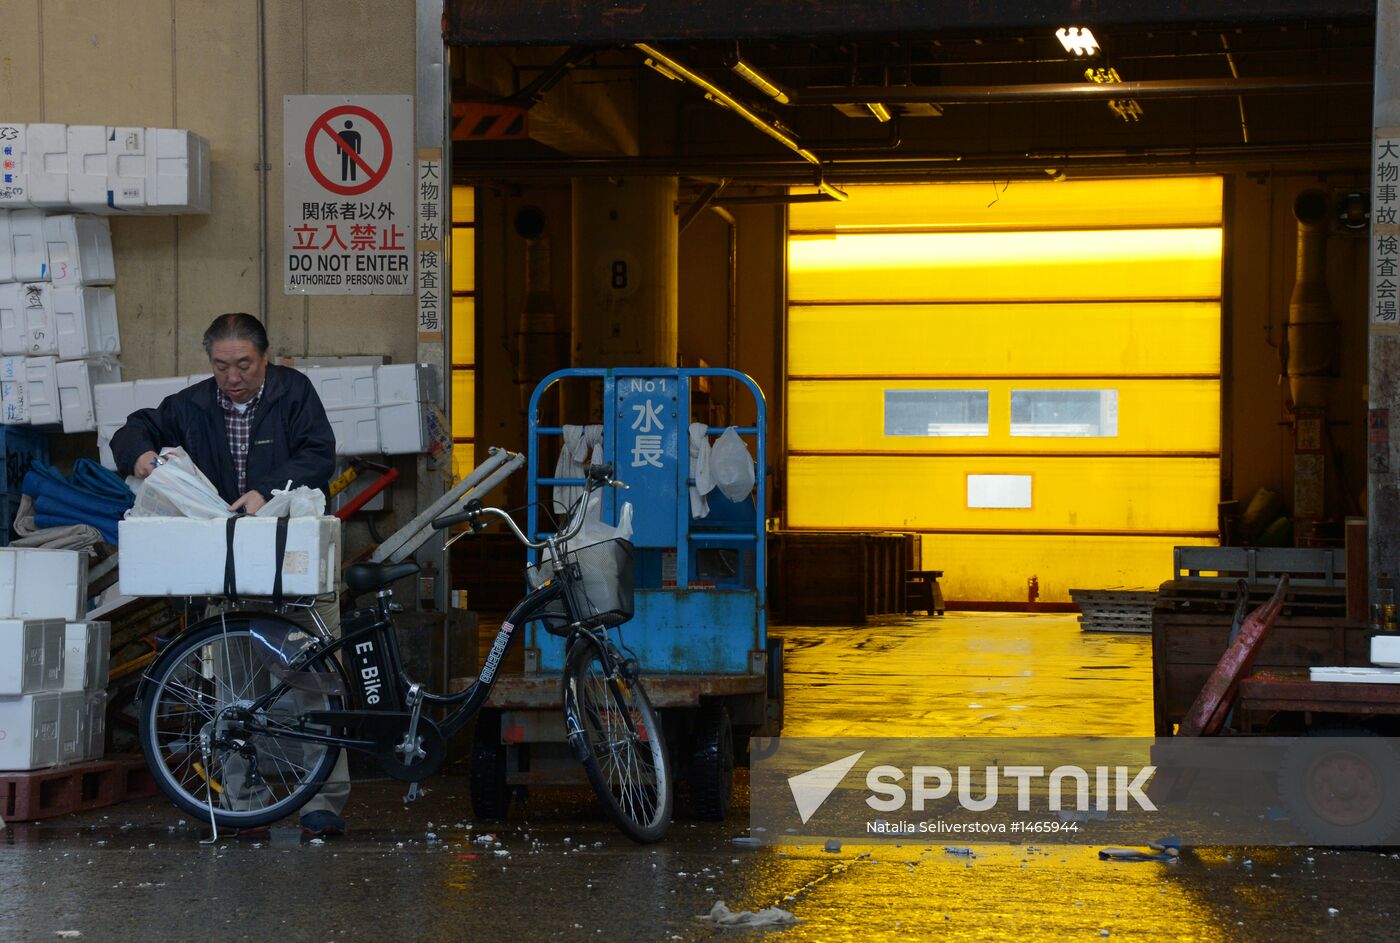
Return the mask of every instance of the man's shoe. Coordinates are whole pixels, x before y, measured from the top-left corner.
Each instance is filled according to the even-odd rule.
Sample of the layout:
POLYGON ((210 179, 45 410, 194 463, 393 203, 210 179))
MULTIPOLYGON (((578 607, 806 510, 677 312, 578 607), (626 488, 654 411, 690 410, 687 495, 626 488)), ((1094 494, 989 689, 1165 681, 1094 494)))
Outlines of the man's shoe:
POLYGON ((339 816, 328 810, 318 810, 306 814, 301 817, 300 822, 304 836, 311 838, 317 838, 343 835, 346 830, 345 821, 339 816))

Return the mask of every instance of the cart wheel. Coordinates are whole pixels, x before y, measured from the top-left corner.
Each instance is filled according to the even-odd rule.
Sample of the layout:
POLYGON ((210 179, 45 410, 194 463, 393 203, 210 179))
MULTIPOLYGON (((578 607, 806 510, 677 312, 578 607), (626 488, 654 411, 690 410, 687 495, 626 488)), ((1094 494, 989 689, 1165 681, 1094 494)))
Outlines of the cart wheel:
POLYGON ((1340 846, 1389 843, 1400 825, 1400 760, 1386 739, 1362 730, 1330 729, 1296 740, 1285 758, 1278 788, 1294 823, 1310 841, 1340 846))
POLYGON ((470 791, 474 817, 481 820, 502 821, 508 817, 509 795, 506 782, 506 746, 501 742, 500 715, 498 711, 483 711, 478 720, 473 741, 470 763, 470 791))
POLYGON ((688 781, 693 814, 696 818, 707 821, 723 821, 727 816, 732 800, 734 764, 733 731, 728 708, 719 703, 709 703, 701 707, 691 743, 688 781))

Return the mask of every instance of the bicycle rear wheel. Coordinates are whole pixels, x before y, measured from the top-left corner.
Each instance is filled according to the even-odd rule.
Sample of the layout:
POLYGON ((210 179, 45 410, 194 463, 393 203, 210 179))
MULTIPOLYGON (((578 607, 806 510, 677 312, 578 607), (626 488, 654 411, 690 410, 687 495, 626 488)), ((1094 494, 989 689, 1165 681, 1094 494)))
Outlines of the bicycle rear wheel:
MULTIPOLYGON (((146 762, 160 790, 181 809, 195 816, 208 817, 211 797, 217 824, 230 829, 267 825, 295 812, 321 789, 338 757, 339 748, 284 736, 306 711, 342 709, 339 695, 283 685, 258 654, 250 621, 236 616, 188 632, 172 642, 147 675, 139 712, 140 738, 146 762), (254 700, 282 686, 283 690, 268 704, 252 709, 254 700), (201 737, 217 743, 207 764, 201 746, 201 737)), ((325 660, 313 661, 303 671, 334 672, 325 660)), ((329 728, 307 726, 305 730, 330 734, 329 728)))
POLYGON ((671 819, 673 796, 671 773, 662 727, 639 680, 621 671, 622 658, 606 659, 598 644, 589 638, 579 638, 569 653, 563 673, 563 696, 567 731, 593 788, 609 816, 626 835, 640 843, 653 843, 662 837, 671 819))

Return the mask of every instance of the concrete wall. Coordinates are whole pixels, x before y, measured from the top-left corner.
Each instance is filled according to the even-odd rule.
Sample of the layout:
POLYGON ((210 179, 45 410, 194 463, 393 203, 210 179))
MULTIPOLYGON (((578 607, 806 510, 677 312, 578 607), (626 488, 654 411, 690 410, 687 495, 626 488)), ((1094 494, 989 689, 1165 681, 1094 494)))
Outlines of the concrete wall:
MULTIPOLYGON (((206 217, 118 219, 113 222, 118 302, 126 375, 135 378, 197 372, 205 366, 199 338, 212 317, 227 310, 261 310, 258 32, 257 3, 204 0, 6 0, 0 38, 0 116, 7 120, 189 128, 211 143, 213 213, 206 217)), ((385 354, 397 360, 412 359, 416 347, 411 298, 303 298, 282 295, 282 96, 343 93, 415 93, 414 0, 276 0, 266 3, 268 194, 268 326, 275 354, 385 354)))

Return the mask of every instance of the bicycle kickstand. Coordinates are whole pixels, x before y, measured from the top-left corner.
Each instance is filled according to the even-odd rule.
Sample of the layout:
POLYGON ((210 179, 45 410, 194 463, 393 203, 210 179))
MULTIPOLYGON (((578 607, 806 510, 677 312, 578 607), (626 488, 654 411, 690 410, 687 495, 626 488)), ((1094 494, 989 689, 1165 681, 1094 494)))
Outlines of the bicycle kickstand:
MULTIPOLYGON (((417 733, 423 702, 421 684, 415 683, 410 686, 407 696, 407 700, 411 709, 410 725, 406 734, 396 749, 403 758, 405 765, 410 765, 426 757, 427 753, 421 748, 422 740, 417 733)), ((406 805, 419 800, 425 793, 418 782, 411 782, 402 802, 406 805)))
POLYGON ((214 800, 212 750, 209 733, 206 729, 200 733, 200 747, 205 773, 204 777, 206 785, 206 801, 211 829, 211 835, 209 839, 200 841, 200 845, 209 845, 216 844, 219 839, 219 832, 214 810, 214 800))

